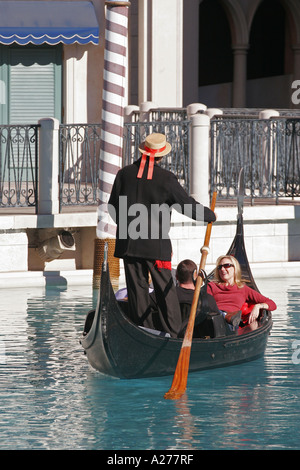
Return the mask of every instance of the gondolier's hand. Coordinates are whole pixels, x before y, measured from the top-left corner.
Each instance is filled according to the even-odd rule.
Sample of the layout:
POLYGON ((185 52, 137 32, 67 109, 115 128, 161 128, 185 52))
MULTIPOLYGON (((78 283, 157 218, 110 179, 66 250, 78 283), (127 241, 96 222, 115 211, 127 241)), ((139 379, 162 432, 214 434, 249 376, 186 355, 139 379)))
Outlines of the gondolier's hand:
POLYGON ((268 311, 269 307, 268 304, 264 303, 258 303, 260 304, 255 304, 249 316, 248 322, 249 324, 256 320, 259 316, 261 308, 262 309, 267 309, 268 311))

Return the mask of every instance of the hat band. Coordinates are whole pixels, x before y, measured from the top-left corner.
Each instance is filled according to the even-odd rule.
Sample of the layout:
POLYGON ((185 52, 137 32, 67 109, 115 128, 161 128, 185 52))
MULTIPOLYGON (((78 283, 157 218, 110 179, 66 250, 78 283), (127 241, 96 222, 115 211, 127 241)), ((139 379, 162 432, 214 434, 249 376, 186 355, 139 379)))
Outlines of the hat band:
POLYGON ((156 153, 164 151, 166 149, 166 145, 163 147, 159 149, 152 149, 148 147, 145 145, 144 147, 145 151, 155 154, 156 153))
MULTIPOLYGON (((164 151, 167 147, 165 146, 159 149, 152 149, 144 145, 144 149, 146 152, 150 152, 149 166, 148 170, 147 179, 152 179, 154 166, 154 158, 156 153, 164 151)), ((143 153, 142 159, 140 165, 138 173, 137 178, 142 178, 146 162, 146 157, 147 157, 145 153, 143 153)))

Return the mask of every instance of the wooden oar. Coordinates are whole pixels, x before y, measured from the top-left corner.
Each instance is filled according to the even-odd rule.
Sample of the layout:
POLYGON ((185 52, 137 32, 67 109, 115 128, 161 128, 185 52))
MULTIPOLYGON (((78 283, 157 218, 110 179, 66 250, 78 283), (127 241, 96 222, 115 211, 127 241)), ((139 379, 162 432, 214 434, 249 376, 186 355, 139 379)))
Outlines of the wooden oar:
MULTIPOLYGON (((185 335, 183 341, 179 357, 175 371, 172 384, 170 389, 164 396, 165 399, 178 399, 183 395, 186 390, 189 366, 194 326, 198 301, 203 280, 202 275, 202 270, 204 270, 209 249, 209 245, 212 227, 212 223, 208 223, 205 236, 204 245, 201 249, 201 257, 198 275, 196 281, 195 290, 188 323, 185 335)), ((211 205, 211 210, 214 212, 217 194, 215 191, 213 194, 211 205)))

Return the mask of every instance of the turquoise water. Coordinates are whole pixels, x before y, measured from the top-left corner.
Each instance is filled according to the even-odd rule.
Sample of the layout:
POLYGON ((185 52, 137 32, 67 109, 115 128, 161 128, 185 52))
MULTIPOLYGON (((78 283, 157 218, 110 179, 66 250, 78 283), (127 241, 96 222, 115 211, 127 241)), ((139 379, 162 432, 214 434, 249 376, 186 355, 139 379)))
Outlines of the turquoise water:
POLYGON ((172 377, 126 381, 105 377, 90 367, 79 343, 86 313, 97 300, 90 287, 35 289, 13 289, 1 292, 0 316, 1 320, 0 351, 0 450, 23 449, 145 450, 192 451, 200 449, 300 449, 300 286, 295 280, 287 279, 279 281, 258 280, 258 284, 262 292, 276 301, 279 309, 274 313, 274 325, 264 357, 246 364, 189 375, 187 392, 181 400, 173 401, 163 399, 164 393, 170 389, 172 377))

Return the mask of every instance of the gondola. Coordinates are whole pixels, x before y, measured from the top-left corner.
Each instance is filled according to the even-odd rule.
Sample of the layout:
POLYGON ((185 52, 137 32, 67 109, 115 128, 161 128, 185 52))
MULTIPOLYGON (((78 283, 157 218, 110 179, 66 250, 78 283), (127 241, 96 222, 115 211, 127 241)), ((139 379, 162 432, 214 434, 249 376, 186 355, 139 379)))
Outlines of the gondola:
MULTIPOLYGON (((88 312, 80 342, 92 367, 104 374, 115 377, 126 379, 155 377, 173 375, 176 367, 182 344, 182 339, 172 338, 161 332, 146 329, 133 324, 126 316, 121 303, 117 301, 111 284, 107 260, 104 259, 102 270, 101 281, 96 309, 88 312)), ((212 368, 228 366, 254 360, 260 357, 264 354, 268 339, 272 326, 272 317, 271 312, 265 310, 259 319, 257 328, 253 330, 250 324, 233 332, 225 327, 222 315, 218 314, 212 314, 208 316, 203 337, 193 339, 191 351, 189 371, 194 372, 212 368)), ((242 198, 238 198, 238 212, 236 234, 231 246, 227 253, 236 257, 241 264, 243 280, 251 287, 258 290, 250 269, 244 244, 242 198)), ((212 272, 207 278, 211 278, 212 272)))

